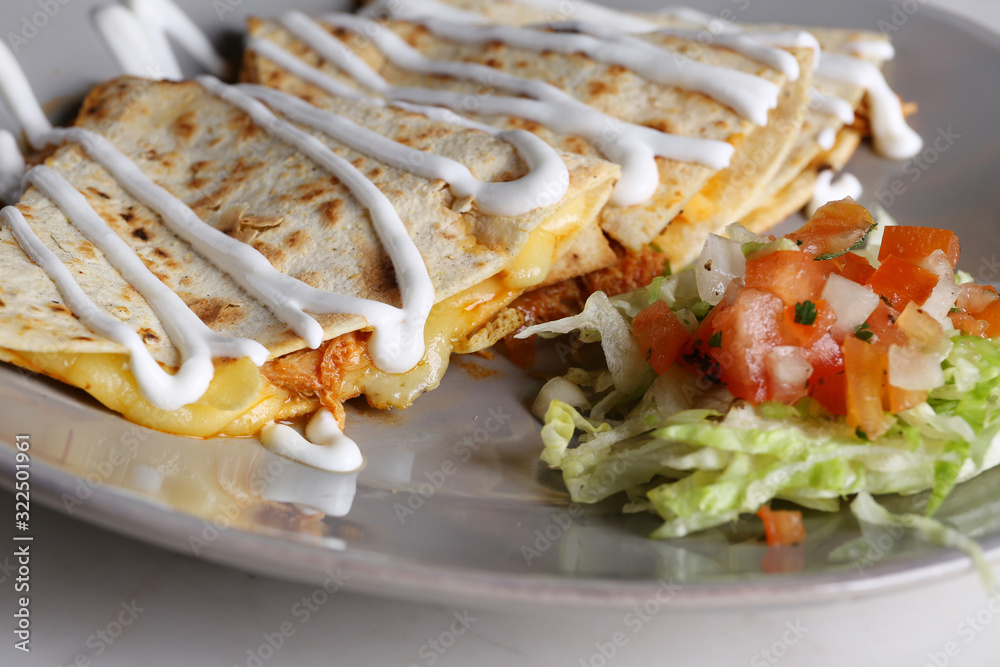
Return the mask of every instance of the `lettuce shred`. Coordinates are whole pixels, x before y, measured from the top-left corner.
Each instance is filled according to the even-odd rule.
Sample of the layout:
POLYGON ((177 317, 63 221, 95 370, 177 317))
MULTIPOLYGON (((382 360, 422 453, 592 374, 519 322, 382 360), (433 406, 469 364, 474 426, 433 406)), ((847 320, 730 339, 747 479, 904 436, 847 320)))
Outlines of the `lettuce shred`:
MULTIPOLYGON (((587 304, 587 310, 575 321, 541 325, 532 333, 597 329, 615 381, 607 391, 615 400, 605 401, 586 388, 599 409, 587 416, 564 403, 553 401, 545 417, 543 462, 560 470, 574 502, 594 503, 626 490, 634 507, 653 509, 664 521, 652 537, 678 537, 728 523, 775 500, 789 501, 802 507, 827 512, 839 511, 842 498, 856 497, 851 507, 861 521, 903 523, 933 541, 965 550, 986 571, 977 543, 933 517, 955 487, 1000 463, 1000 342, 953 334, 952 349, 942 363, 945 385, 929 392, 927 401, 896 416, 894 426, 874 443, 863 439, 840 418, 832 417, 808 397, 794 407, 777 404, 749 405, 735 399, 723 388, 674 368, 657 378, 638 366, 628 321, 651 300, 660 299, 679 312, 699 302, 688 271, 658 281, 655 290, 587 304), (921 514, 892 515, 871 497, 880 494, 923 495, 921 514)), ((568 378, 585 376, 577 369, 568 378)))

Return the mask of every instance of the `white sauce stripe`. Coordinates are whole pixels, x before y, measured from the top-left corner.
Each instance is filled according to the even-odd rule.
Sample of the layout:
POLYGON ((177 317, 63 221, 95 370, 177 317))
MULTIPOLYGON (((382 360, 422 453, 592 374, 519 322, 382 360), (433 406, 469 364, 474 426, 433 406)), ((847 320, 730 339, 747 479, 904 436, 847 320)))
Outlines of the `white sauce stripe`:
POLYGON ((274 453, 304 464, 326 471, 343 473, 357 471, 364 465, 364 459, 356 443, 342 433, 333 415, 327 409, 320 409, 312 418, 306 428, 305 437, 291 426, 275 423, 268 424, 262 430, 260 436, 262 444, 274 453))
POLYGON ((169 0, 127 0, 126 6, 111 5, 98 9, 94 16, 95 24, 115 59, 129 75, 179 80, 184 77, 167 37, 171 37, 190 55, 207 70, 218 76, 224 75, 227 69, 226 63, 218 54, 206 36, 188 16, 169 0))
POLYGON ((35 148, 43 148, 46 143, 45 136, 52 128, 51 124, 34 94, 21 67, 4 41, 0 43, 0 93, 20 126, 24 131, 30 145, 35 148))
POLYGON ((484 43, 500 41, 516 48, 538 52, 549 51, 566 54, 581 53, 598 62, 627 68, 650 82, 702 93, 731 108, 744 117, 761 126, 767 124, 769 110, 777 106, 780 87, 761 77, 729 68, 713 66, 661 48, 642 40, 593 24, 578 24, 581 33, 554 32, 502 25, 477 26, 472 24, 422 17, 418 10, 414 14, 398 13, 400 18, 418 23, 440 37, 458 43, 484 43))
POLYGON ((466 166, 452 159, 408 147, 357 125, 343 117, 319 109, 292 96, 262 86, 239 86, 248 94, 262 101, 288 119, 323 133, 359 151, 370 155, 383 162, 430 180, 441 179, 448 183, 457 198, 474 197, 480 211, 489 215, 514 216, 525 214, 547 203, 554 203, 566 195, 570 174, 564 162, 550 145, 531 133, 523 131, 504 132, 497 135, 513 145, 530 170, 527 175, 514 181, 493 183, 477 180, 466 166))
MULTIPOLYGON (((805 31, 759 32, 750 31, 700 11, 684 7, 672 7, 658 11, 665 19, 705 29, 718 36, 746 35, 758 43, 779 47, 804 47, 817 49, 815 74, 819 77, 845 82, 865 88, 872 106, 872 129, 876 151, 891 159, 904 160, 915 156, 923 148, 923 141, 907 124, 899 100, 876 65, 850 56, 823 52, 814 36, 805 31)), ((629 13, 595 5, 584 0, 512 0, 517 3, 552 11, 555 22, 570 20, 600 25, 610 30, 634 34, 652 32, 663 27, 629 13)), ((880 62, 892 59, 896 52, 888 41, 860 39, 845 45, 846 53, 880 62)), ((819 112, 837 116, 845 125, 854 121, 854 108, 844 100, 819 97, 814 93, 811 108, 819 112)), ((386 6, 420 7, 427 0, 382 0, 386 6)))
POLYGON ((154 31, 149 31, 136 15, 124 7, 117 5, 110 5, 97 10, 94 15, 95 25, 116 62, 121 64, 124 74, 141 77, 154 77, 172 80, 180 80, 183 76, 180 66, 173 52, 168 47, 163 51, 154 31))
POLYGON ((890 159, 903 160, 914 157, 923 148, 923 142, 920 136, 907 124, 899 99, 889 86, 879 68, 874 64, 849 56, 825 52, 821 54, 817 75, 827 78, 859 86, 866 90, 870 106, 871 122, 876 150, 890 159))
POLYGON ((855 117, 855 112, 853 107, 844 99, 830 95, 826 95, 814 88, 810 92, 810 100, 809 105, 810 109, 818 113, 834 116, 845 125, 853 124, 855 117))
POLYGON ((26 167, 24 157, 13 134, 6 130, 0 130, 0 201, 11 203, 19 200, 22 188, 21 183, 24 176, 26 167))
MULTIPOLYGON (((777 48, 754 35, 733 32, 731 33, 711 34, 706 43, 713 46, 728 48, 784 74, 791 81, 797 81, 801 74, 800 67, 797 59, 790 53, 782 48, 777 48)), ((664 28, 656 32, 660 34, 679 37, 700 42, 702 34, 694 30, 664 28)), ((796 43, 791 46, 800 46, 796 43)))
POLYGON ((471 24, 488 24, 492 22, 489 18, 481 14, 464 10, 455 6, 433 0, 421 0, 417 3, 410 0, 374 0, 361 8, 357 11, 358 15, 376 21, 390 19, 398 17, 400 12, 418 11, 421 17, 433 17, 471 24))
MULTIPOLYGON (((261 37, 251 36, 247 41, 247 48, 266 58, 292 74, 316 86, 333 96, 349 99, 358 99, 374 105, 386 105, 385 99, 378 97, 368 96, 331 77, 274 43, 261 37)), ((493 135, 498 134, 499 130, 491 126, 476 122, 458 115, 451 110, 441 107, 412 104, 400 101, 393 101, 390 105, 415 113, 421 114, 431 119, 482 131, 493 135)))
POLYGON ((583 0, 515 0, 515 2, 538 9, 543 9, 551 12, 553 22, 565 20, 575 20, 594 24, 603 25, 626 34, 638 34, 652 32, 660 28, 656 24, 637 16, 583 0))
MULTIPOLYGON (((56 171, 46 166, 38 166, 27 173, 26 180, 59 207, 75 227, 104 254, 107 260, 147 301, 162 323, 172 343, 176 346, 182 360, 181 368, 149 399, 159 408, 173 410, 198 399, 207 388, 214 374, 213 357, 250 358, 259 366, 268 359, 268 350, 257 342, 246 339, 223 336, 212 331, 191 311, 181 298, 160 281, 145 265, 134 252, 100 217, 81 194, 56 171)), ((151 367, 159 368, 143 344, 140 353, 150 357, 137 365, 136 380, 142 388, 158 387, 164 380, 162 372, 147 378, 141 375, 151 367)))
POLYGON ((872 60, 881 63, 895 59, 895 49, 891 42, 879 40, 856 40, 845 45, 844 50, 851 55, 868 60, 872 60))
POLYGON ((821 131, 817 139, 819 146, 824 150, 830 150, 835 146, 837 137, 837 131, 833 128, 828 127, 821 131))
POLYGON ((806 209, 807 216, 811 218, 819 208, 828 203, 850 197, 856 200, 863 194, 863 188, 859 180, 852 174, 843 172, 836 176, 832 170, 823 170, 818 175, 813 197, 806 209))
POLYGON ((580 136, 599 146, 606 157, 622 166, 623 175, 612 196, 612 203, 621 206, 640 204, 652 197, 660 182, 655 156, 702 164, 716 170, 727 166, 735 149, 728 143, 671 135, 621 121, 592 109, 551 85, 503 74, 491 68, 463 63, 429 61, 392 33, 375 24, 354 16, 334 15, 329 19, 348 29, 361 31, 372 39, 393 63, 406 69, 431 74, 442 74, 474 80, 488 74, 492 85, 520 97, 476 95, 422 88, 393 87, 345 45, 303 14, 293 11, 282 19, 286 28, 327 60, 367 87, 390 99, 444 106, 468 111, 471 107, 485 114, 504 114, 535 121, 563 134, 580 136))
POLYGON ((201 357, 195 359, 174 376, 169 375, 155 362, 137 333, 99 308, 92 302, 59 259, 45 246, 31 230, 20 211, 9 205, 0 211, 0 215, 7 224, 18 243, 28 256, 48 274, 56 284, 66 304, 78 319, 93 331, 126 347, 130 354, 130 366, 140 389, 150 402, 162 409, 171 410, 181 407, 185 402, 177 402, 177 396, 191 390, 200 390, 199 396, 205 391, 215 371, 209 358, 207 369, 201 357))
POLYGON ((335 79, 331 78, 281 47, 268 40, 252 35, 247 41, 247 48, 271 61, 283 69, 334 96, 350 99, 359 99, 374 104, 385 104, 380 98, 368 96, 335 79))

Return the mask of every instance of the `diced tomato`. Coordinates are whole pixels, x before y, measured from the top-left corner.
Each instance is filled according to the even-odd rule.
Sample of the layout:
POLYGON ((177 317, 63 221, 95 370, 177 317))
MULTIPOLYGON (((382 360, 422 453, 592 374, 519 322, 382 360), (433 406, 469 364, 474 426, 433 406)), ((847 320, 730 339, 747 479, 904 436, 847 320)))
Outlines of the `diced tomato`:
POLYGON ((887 298, 896 310, 901 310, 911 301, 921 305, 929 298, 939 280, 938 275, 896 256, 888 256, 867 283, 875 292, 887 298))
POLYGON ((967 335, 988 338, 987 331, 989 327, 989 323, 978 319, 964 310, 957 313, 948 314, 955 328, 967 335))
POLYGON ((766 378, 766 358, 771 349, 785 343, 782 333, 783 303, 778 297, 757 289, 747 288, 742 291, 731 306, 722 310, 713 320, 713 330, 721 333, 720 348, 710 349, 710 354, 720 365, 721 378, 734 396, 758 404, 767 399, 768 393, 766 378))
POLYGON ((987 338, 993 338, 1000 337, 1000 300, 996 300, 992 302, 981 311, 975 315, 978 319, 987 323, 987 327, 985 333, 987 338))
POLYGON ((867 283, 876 270, 867 259, 852 252, 849 252, 836 258, 817 262, 825 273, 836 273, 843 277, 863 285, 867 283))
POLYGON ((817 262, 808 254, 793 250, 773 252, 748 262, 746 268, 745 285, 750 288, 765 290, 779 297, 788 306, 811 299, 815 300, 822 291, 826 277, 817 262))
POLYGON ((886 389, 888 405, 883 405, 893 414, 897 414, 922 403, 927 400, 927 392, 918 390, 907 390, 899 388, 887 383, 886 389))
POLYGON ((806 358, 813 367, 814 372, 810 382, 814 382, 818 379, 840 373, 844 371, 844 362, 841 347, 834 339, 831 334, 827 333, 806 350, 806 358))
POLYGON ((913 262, 918 262, 926 257, 936 250, 942 250, 948 258, 953 268, 957 265, 960 255, 959 238, 951 231, 941 229, 911 226, 889 226, 884 229, 882 242, 879 254, 879 260, 883 261, 893 255, 901 259, 913 262))
POLYGON ((808 383, 813 373, 813 369, 806 359, 804 351, 801 347, 790 345, 784 345, 772 349, 765 360, 766 382, 768 393, 768 400, 780 402, 789 405, 794 404, 808 394, 808 383))
POLYGON ((662 301, 657 301, 643 310, 634 318, 632 326, 639 347, 657 374, 663 374, 676 361, 682 349, 691 339, 690 334, 673 311, 662 301))
POLYGON ((834 415, 846 416, 847 412, 846 397, 846 375, 843 373, 833 374, 814 380, 810 379, 810 395, 817 401, 829 412, 834 415))
POLYGON ((848 336, 845 340, 843 348, 845 364, 847 422, 850 426, 864 432, 869 439, 874 439, 886 432, 891 424, 891 420, 887 417, 883 408, 883 397, 885 392, 887 367, 887 352, 880 347, 863 341, 853 336, 848 336))
POLYGON ((994 288, 981 286, 972 283, 968 283, 961 286, 959 294, 956 301, 956 307, 966 310, 972 315, 976 315, 983 311, 994 302, 1000 299, 994 288))
POLYGON ((795 342, 793 344, 808 348, 825 336, 837 320, 836 315, 825 300, 819 299, 811 302, 815 311, 815 317, 810 325, 800 322, 796 322, 796 308, 805 303, 785 305, 784 322, 786 329, 795 342))
POLYGON ((863 207, 850 198, 829 203, 819 209, 803 227, 785 237, 795 241, 803 252, 813 258, 828 255, 839 255, 861 243, 875 224, 871 214, 863 207))
POLYGON ((798 544, 805 540, 806 534, 801 511, 793 510, 772 510, 767 506, 761 506, 756 515, 763 521, 766 542, 770 546, 788 546, 798 544))
POLYGON ((868 326, 867 331, 873 332, 872 343, 887 350, 893 344, 905 345, 909 342, 907 337, 895 324, 899 313, 880 302, 866 322, 868 326))

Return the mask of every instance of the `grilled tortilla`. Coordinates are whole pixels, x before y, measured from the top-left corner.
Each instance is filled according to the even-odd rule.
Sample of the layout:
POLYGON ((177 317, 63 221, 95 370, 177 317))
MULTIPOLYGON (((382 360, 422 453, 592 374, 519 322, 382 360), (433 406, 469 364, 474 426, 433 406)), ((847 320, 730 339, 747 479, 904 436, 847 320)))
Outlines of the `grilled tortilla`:
MULTIPOLYGON (((752 159, 760 162, 760 149, 766 146, 767 156, 758 168, 763 175, 775 171, 793 145, 808 95, 811 51, 797 50, 805 75, 792 83, 782 74, 733 50, 710 46, 693 49, 691 40, 667 35, 642 36, 665 51, 713 65, 755 75, 775 84, 782 90, 779 107, 771 113, 780 122, 761 129, 725 105, 701 93, 651 82, 623 67, 599 62, 579 53, 567 54, 518 48, 499 42, 461 44, 439 37, 417 23, 391 20, 380 23, 431 60, 479 63, 522 78, 551 83, 586 104, 617 119, 679 135, 729 142, 737 148, 732 164, 741 176, 752 159)), ((601 228, 621 244, 636 251, 655 238, 720 172, 699 164, 657 158, 660 182, 653 197, 642 204, 625 207, 607 206, 601 214, 601 228)), ((504 94, 476 81, 422 74, 393 65, 371 40, 355 38, 354 32, 326 25, 329 34, 342 41, 392 85, 429 88, 470 94, 504 94)), ((250 19, 249 35, 271 42, 344 85, 375 95, 329 62, 276 21, 250 19)), ((254 50, 250 44, 241 73, 242 79, 275 88, 315 103, 330 95, 254 50)), ((528 129, 560 149, 594 157, 602 155, 597 147, 577 136, 564 136, 533 122, 508 116, 470 116, 497 127, 528 129)), ((704 196, 705 211, 710 211, 710 226, 735 202, 748 196, 731 192, 732 178, 719 188, 715 197, 704 196)), ((755 178, 742 179, 739 188, 758 189, 755 178)))
MULTIPOLYGON (((213 385, 199 402, 174 411, 158 410, 142 397, 128 368, 126 348, 87 329, 66 306, 55 284, 20 248, 5 225, 0 233, 0 358, 81 388, 134 422, 169 432, 192 435, 252 434, 270 420, 326 406, 343 418, 342 400, 365 392, 376 405, 406 407, 418 394, 436 385, 447 366, 449 352, 534 282, 539 282, 570 241, 594 223, 618 176, 616 165, 577 155, 563 155, 570 177, 568 192, 559 202, 513 218, 483 215, 472 202, 457 201, 444 181, 431 181, 348 148, 325 135, 314 134, 368 177, 393 203, 428 268, 436 299, 424 336, 429 344, 424 361, 408 373, 391 375, 375 369, 366 353, 368 323, 363 318, 343 315, 318 316, 326 342, 319 350, 305 350, 305 343, 232 280, 170 231, 156 213, 142 205, 76 144, 61 145, 44 163, 67 179, 158 278, 181 297, 214 332, 256 340, 268 348, 272 359, 260 370, 248 360, 218 360, 213 385), (291 378, 288 367, 301 371, 291 378)), ((194 82, 156 82, 126 77, 97 86, 86 99, 75 125, 101 133, 159 184, 195 210, 204 222, 256 248, 279 271, 323 290, 400 305, 395 273, 366 212, 339 179, 194 82)), ((36 235, 56 254, 95 303, 138 333, 157 362, 167 369, 178 368, 178 354, 154 311, 50 200, 31 187, 17 205, 36 235)), ((524 175, 528 169, 512 145, 491 135, 400 110, 350 100, 330 101, 331 110, 397 141, 458 160, 484 182, 511 181, 524 175)))
MULTIPOLYGON (((799 49, 788 49, 799 57, 805 75, 796 86, 784 87, 782 105, 771 113, 768 128, 756 129, 735 157, 730 168, 710 179, 702 190, 688 200, 668 228, 654 242, 677 268, 689 262, 698 254, 707 233, 720 231, 731 222, 742 221, 757 231, 764 231, 806 205, 812 197, 818 171, 831 168, 839 171, 848 161, 859 144, 857 129, 845 127, 843 121, 817 103, 817 98, 824 96, 840 97, 864 117, 863 88, 842 82, 813 76, 799 49), (834 137, 834 147, 822 145, 834 137), (775 142, 776 133, 787 140, 775 142)), ((848 54, 882 64, 877 58, 849 50, 853 43, 889 43, 885 35, 871 31, 829 28, 803 28, 777 24, 729 24, 719 19, 707 27, 696 12, 658 13, 627 12, 581 2, 573 3, 540 2, 535 5, 523 0, 443 0, 447 5, 501 24, 521 26, 544 24, 548 22, 599 21, 603 11, 615 22, 635 21, 631 27, 639 33, 651 26, 692 30, 699 35, 688 54, 711 48, 720 26, 736 27, 744 31, 773 33, 805 30, 815 37, 824 51, 848 54)), ((368 11, 379 18, 390 14, 394 3, 374 2, 368 11)), ((615 215, 610 207, 604 216, 615 215)))

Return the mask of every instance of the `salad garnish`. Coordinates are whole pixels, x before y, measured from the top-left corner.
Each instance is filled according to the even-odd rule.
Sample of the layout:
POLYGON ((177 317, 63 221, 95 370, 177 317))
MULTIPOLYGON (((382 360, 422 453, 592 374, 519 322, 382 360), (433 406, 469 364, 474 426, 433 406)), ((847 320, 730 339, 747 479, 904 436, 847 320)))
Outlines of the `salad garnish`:
POLYGON ((871 497, 892 493, 918 498, 922 512, 908 514, 905 523, 935 541, 967 550, 987 572, 977 544, 933 517, 956 485, 1000 464, 1000 293, 956 269, 960 253, 958 238, 950 231, 891 224, 878 229, 869 212, 851 199, 826 204, 803 228, 782 238, 754 234, 736 224, 709 238, 695 267, 657 279, 651 286, 612 299, 595 292, 580 315, 531 327, 519 336, 576 334, 585 342, 601 342, 604 366, 574 369, 545 385, 535 407, 544 413, 542 461, 561 471, 573 501, 593 503, 625 491, 625 512, 654 511, 665 521, 652 537, 679 537, 756 514, 761 517, 768 544, 794 544, 805 539, 800 510, 834 512, 851 496, 853 513, 865 522, 900 523, 871 497), (772 509, 772 503, 797 505, 799 509, 772 509))

